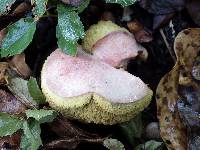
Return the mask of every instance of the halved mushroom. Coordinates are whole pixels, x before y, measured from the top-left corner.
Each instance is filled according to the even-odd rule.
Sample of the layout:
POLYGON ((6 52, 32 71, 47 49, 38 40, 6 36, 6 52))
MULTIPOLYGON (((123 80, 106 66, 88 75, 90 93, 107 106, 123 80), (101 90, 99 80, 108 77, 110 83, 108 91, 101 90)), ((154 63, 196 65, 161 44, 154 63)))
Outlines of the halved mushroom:
POLYGON ((126 62, 133 58, 134 58, 139 55, 142 59, 146 59, 148 55, 146 49, 137 43, 133 35, 126 29, 119 26, 115 24, 110 21, 101 21, 97 24, 92 26, 86 31, 86 35, 83 40, 83 48, 88 52, 93 54, 93 58, 103 61, 109 64, 114 67, 118 68, 122 67, 126 67, 126 62))
POLYGON ((86 122, 90 123, 109 124, 113 124, 127 121, 134 117, 138 113, 148 106, 151 100, 152 92, 143 81, 139 78, 132 75, 125 71, 113 68, 113 67, 103 62, 96 60, 89 58, 91 57, 83 56, 80 52, 78 57, 72 57, 63 53, 60 49, 56 49, 47 59, 43 67, 41 77, 41 84, 42 90, 46 97, 51 107, 59 111, 67 117, 69 118, 76 119, 86 122))

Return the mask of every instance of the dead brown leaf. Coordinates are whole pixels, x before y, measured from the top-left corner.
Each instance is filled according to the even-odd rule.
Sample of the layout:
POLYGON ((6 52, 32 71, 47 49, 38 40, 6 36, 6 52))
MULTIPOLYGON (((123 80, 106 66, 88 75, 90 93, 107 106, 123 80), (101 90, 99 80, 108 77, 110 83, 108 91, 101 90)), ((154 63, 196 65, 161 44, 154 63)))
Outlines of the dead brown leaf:
POLYGON ((29 78, 32 73, 32 72, 28 65, 26 64, 25 59, 25 54, 21 53, 23 54, 19 54, 14 56, 13 57, 11 60, 10 62, 9 60, 9 65, 11 68, 12 69, 17 72, 19 76, 23 77, 25 79, 29 78))
POLYGON ((31 5, 30 4, 26 2, 21 2, 23 3, 20 3, 10 15, 11 16, 21 16, 25 14, 23 13, 25 13, 29 10, 31 10, 31 5))
POLYGON ((8 67, 9 66, 7 62, 0 62, 0 85, 5 84, 6 84, 7 76, 6 75, 6 71, 8 67))
POLYGON ((5 36, 7 32, 6 28, 5 28, 1 30, 0 33, 0 46, 1 48, 2 41, 5 36))
POLYGON ((137 21, 132 21, 127 23, 128 29, 129 29, 131 33, 133 33, 134 36, 137 42, 141 43, 148 42, 152 41, 153 39, 152 35, 146 30, 145 30, 144 26, 137 21))
MULTIPOLYGON (((192 29, 187 29, 179 33, 175 40, 174 48, 177 57, 177 61, 175 67, 167 74, 163 77, 158 86, 156 91, 157 99, 157 106, 158 108, 157 113, 160 123, 161 135, 167 146, 171 150, 184 150, 188 149, 188 140, 184 119, 182 116, 183 115, 177 105, 178 101, 182 97, 179 92, 182 86, 186 87, 191 86, 194 88, 200 88, 199 84, 192 76, 192 70, 194 62, 199 55, 200 47, 200 28, 194 28, 192 29), (181 113, 181 118, 180 116, 181 113)), ((192 91, 187 91, 190 92, 192 91)))

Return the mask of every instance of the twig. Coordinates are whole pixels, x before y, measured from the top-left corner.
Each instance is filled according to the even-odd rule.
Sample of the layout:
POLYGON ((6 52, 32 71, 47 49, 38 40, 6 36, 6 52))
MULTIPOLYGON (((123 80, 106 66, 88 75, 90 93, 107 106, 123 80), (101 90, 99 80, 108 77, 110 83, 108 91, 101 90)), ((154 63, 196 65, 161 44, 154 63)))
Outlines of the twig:
POLYGON ((169 44, 164 33, 162 29, 159 30, 161 35, 168 50, 174 62, 176 62, 176 58, 174 54, 174 53, 169 45, 169 44))

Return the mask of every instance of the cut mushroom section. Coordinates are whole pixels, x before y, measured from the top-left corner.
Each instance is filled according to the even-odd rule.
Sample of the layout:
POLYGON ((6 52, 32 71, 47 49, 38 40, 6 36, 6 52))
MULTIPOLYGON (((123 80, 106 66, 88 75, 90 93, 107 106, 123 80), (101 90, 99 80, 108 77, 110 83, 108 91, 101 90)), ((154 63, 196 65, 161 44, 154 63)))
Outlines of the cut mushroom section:
POLYGON ((148 55, 146 49, 137 43, 133 35, 124 28, 122 28, 115 24, 110 21, 100 21, 99 23, 90 27, 88 31, 86 31, 86 35, 83 40, 83 48, 88 52, 92 53, 93 57, 94 58, 101 61, 105 62, 112 66, 117 68, 126 67, 126 62, 138 56, 143 59, 146 59, 148 55))
POLYGON ((109 65, 103 62, 97 61, 89 57, 83 56, 82 57, 80 52, 78 57, 72 57, 61 52, 62 51, 58 49, 50 55, 47 59, 43 67, 41 77, 41 86, 44 93, 51 107, 59 111, 67 117, 69 118, 76 119, 89 123, 108 124, 113 124, 127 121, 132 118, 138 113, 148 106, 151 100, 152 92, 147 86, 141 79, 130 74, 128 72, 116 69, 109 65))

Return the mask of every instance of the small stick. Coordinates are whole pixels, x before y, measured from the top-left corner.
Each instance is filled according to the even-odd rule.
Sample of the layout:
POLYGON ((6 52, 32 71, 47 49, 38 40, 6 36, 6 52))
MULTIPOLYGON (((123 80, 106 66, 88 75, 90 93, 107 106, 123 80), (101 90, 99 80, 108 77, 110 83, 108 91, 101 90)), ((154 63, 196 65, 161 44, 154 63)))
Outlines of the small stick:
POLYGON ((176 58, 174 54, 174 53, 170 47, 165 35, 162 29, 159 30, 161 35, 168 50, 174 62, 176 62, 176 58))

